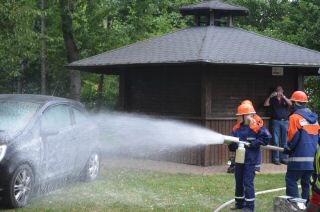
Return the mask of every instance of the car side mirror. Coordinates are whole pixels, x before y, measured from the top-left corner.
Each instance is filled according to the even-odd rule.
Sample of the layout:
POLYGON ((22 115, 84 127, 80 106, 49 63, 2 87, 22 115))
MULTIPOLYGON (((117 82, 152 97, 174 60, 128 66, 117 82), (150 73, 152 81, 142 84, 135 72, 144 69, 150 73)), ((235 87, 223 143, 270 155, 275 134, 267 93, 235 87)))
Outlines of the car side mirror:
POLYGON ((46 137, 53 136, 59 134, 59 131, 57 130, 46 129, 42 129, 41 132, 41 137, 46 137))

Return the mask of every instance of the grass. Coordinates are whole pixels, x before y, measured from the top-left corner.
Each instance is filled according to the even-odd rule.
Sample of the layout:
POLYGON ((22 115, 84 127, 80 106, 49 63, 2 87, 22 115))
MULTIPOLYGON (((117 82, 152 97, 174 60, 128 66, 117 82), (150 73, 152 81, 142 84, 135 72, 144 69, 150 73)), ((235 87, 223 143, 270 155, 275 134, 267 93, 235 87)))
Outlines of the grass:
MULTIPOLYGON (((33 200, 28 208, 16 210, 19 211, 148 211, 152 210, 161 211, 211 211, 223 203, 233 198, 235 184, 233 175, 200 176, 183 174, 169 174, 156 172, 121 169, 114 169, 110 170, 104 170, 99 180, 91 183, 76 183, 33 200)), ((257 191, 281 187, 285 187, 284 174, 275 174, 273 175, 260 175, 256 177, 255 185, 257 191)), ((274 196, 284 194, 284 192, 277 192, 279 193, 262 195, 257 197, 257 211, 272 211, 272 200, 274 196)))

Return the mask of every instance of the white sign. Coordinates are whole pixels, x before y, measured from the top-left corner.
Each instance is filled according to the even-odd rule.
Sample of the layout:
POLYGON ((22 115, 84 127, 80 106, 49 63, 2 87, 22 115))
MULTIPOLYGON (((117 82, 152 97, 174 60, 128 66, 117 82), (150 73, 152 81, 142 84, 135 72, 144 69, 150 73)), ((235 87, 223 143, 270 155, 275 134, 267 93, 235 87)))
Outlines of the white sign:
POLYGON ((283 67, 272 67, 272 76, 283 76, 284 75, 284 71, 283 67))

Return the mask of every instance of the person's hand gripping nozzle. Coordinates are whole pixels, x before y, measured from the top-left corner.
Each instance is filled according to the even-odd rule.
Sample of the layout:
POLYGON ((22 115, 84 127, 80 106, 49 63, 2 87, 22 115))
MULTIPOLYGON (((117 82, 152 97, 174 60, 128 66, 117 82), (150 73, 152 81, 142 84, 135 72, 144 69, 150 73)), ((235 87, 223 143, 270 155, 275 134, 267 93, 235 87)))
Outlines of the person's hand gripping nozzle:
MULTIPOLYGON (((238 148, 236 151, 236 155, 235 162, 238 163, 244 163, 245 157, 245 147, 250 147, 250 143, 248 142, 242 141, 241 142, 239 138, 231 136, 224 136, 224 143, 228 145, 232 143, 236 143, 238 144, 238 148)), ((270 150, 283 152, 284 150, 285 149, 280 147, 269 145, 265 145, 267 146, 260 146, 264 149, 270 150)))

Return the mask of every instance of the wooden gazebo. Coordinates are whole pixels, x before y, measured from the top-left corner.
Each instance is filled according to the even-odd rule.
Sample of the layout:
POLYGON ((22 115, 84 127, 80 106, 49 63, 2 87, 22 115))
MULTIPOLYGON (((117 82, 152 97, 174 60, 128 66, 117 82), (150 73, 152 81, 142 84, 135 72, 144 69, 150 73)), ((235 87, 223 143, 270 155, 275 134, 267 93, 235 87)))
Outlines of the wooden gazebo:
MULTIPOLYGON (((303 90, 304 75, 316 75, 320 66, 320 53, 312 50, 241 29, 232 27, 233 17, 247 15, 249 11, 245 8, 220 1, 209 1, 202 3, 188 6, 181 8, 181 13, 185 15, 194 15, 196 26, 184 29, 107 52, 72 63, 67 66, 71 69, 102 74, 116 74, 120 76, 120 94, 121 110, 144 113, 169 117, 194 122, 200 124, 224 134, 230 134, 232 127, 235 123, 234 110, 243 99, 252 99, 257 111, 264 119, 267 126, 269 122, 267 110, 263 106, 264 99, 276 85, 282 85, 287 95, 296 89, 303 90)), ((224 163, 230 158, 226 146, 218 145, 194 149, 189 149, 171 156, 170 160, 184 163, 201 165, 205 166, 224 163)), ((271 152, 264 151, 264 161, 268 163, 271 159, 271 152)))

